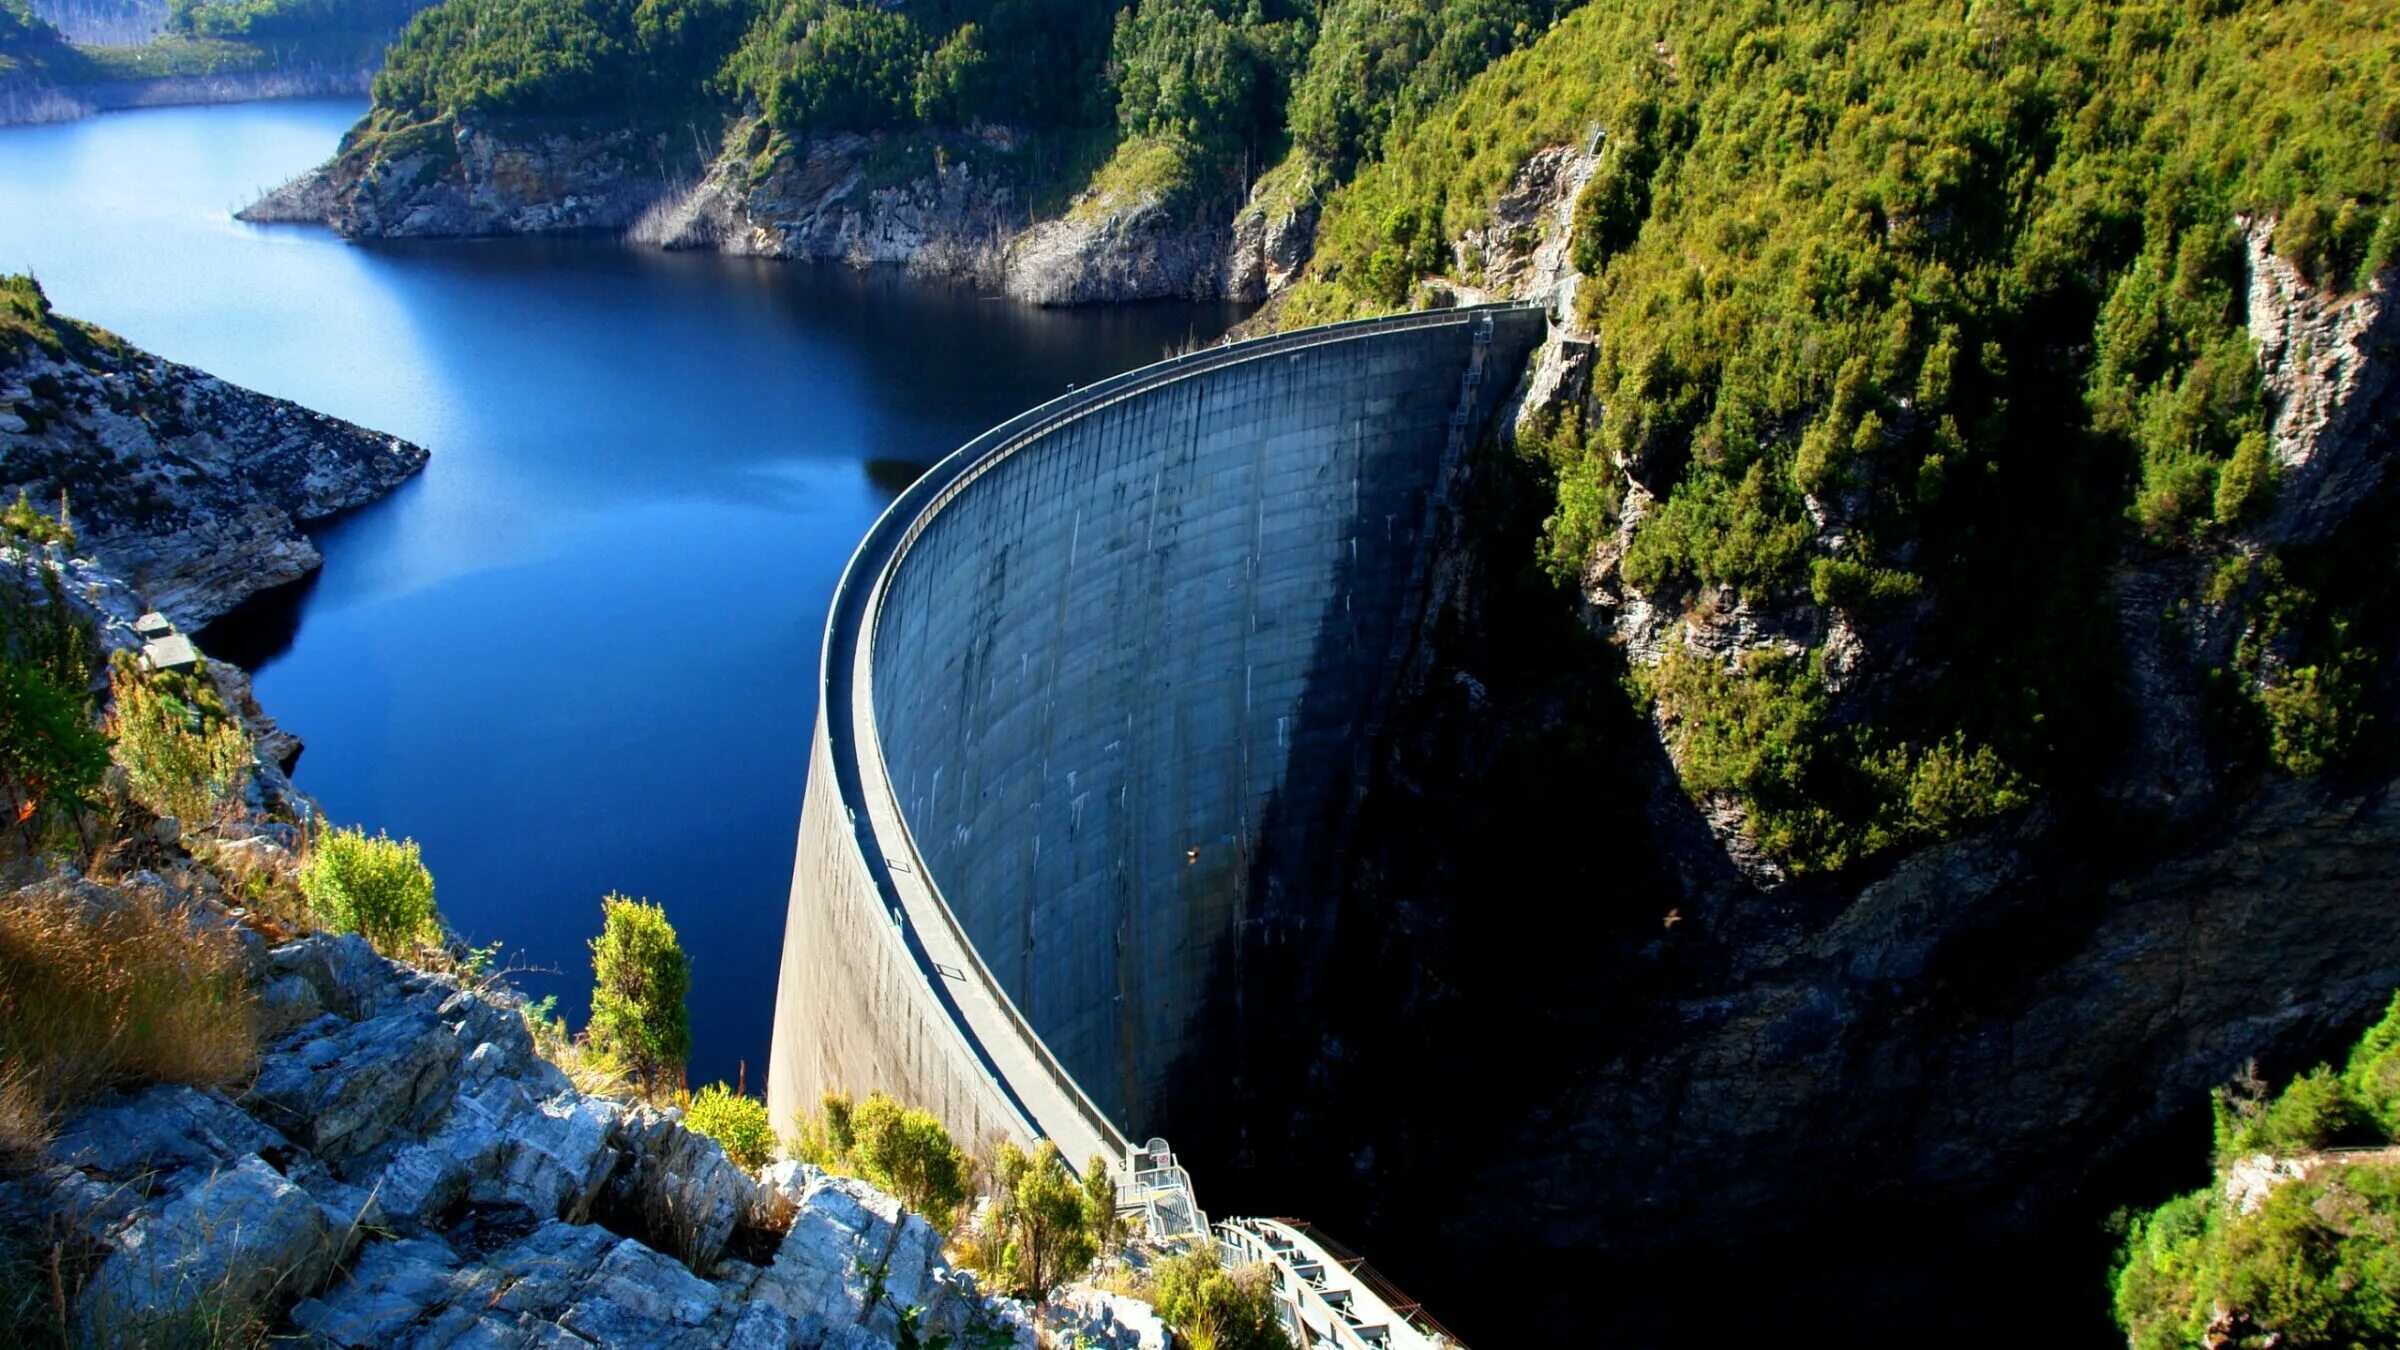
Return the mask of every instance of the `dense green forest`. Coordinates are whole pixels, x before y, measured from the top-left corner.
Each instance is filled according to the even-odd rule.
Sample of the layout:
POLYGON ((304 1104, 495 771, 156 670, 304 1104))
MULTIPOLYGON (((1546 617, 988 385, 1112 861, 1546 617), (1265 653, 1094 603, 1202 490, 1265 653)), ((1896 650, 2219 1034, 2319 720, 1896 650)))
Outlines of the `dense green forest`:
POLYGON ((1800 870, 1835 868, 1891 845, 1932 838, 2079 781, 2111 751, 2113 646, 2101 572, 2128 536, 2221 558, 2219 589, 2259 618, 2243 660, 2281 652, 2276 679, 2225 677, 2230 730, 2278 772, 2319 772, 2363 745, 2364 650, 2391 634, 2368 600, 2393 580, 2388 539, 2341 540, 2310 560, 2251 555, 2228 541, 2274 499, 2257 368, 2244 327, 2244 219, 2274 222, 2274 248, 2325 288, 2356 288, 2400 251, 2400 11, 2373 0, 2243 4, 2228 0, 1820 5, 1638 1, 1584 8, 1401 132, 1327 209, 1312 278, 1290 298, 1285 323, 1405 305, 1421 277, 1453 270, 1449 243, 1476 224, 1533 149, 1599 140, 1599 169, 1575 207, 1580 320, 1599 336, 1593 420, 1553 427, 1536 448, 1558 496, 1545 545, 1556 572, 1572 577, 1614 533, 1625 465, 1665 499, 1633 529, 1623 581, 1673 602, 1722 589, 1764 609, 1805 598, 1913 653, 1864 718, 1832 698, 1819 651, 1757 658, 1738 672, 1675 652, 1639 681, 1666 719, 1689 790, 1739 798, 1761 843, 1800 870))
POLYGON ((348 39, 369 38, 378 46, 394 37, 427 0, 169 0, 169 31, 185 37, 324 48, 348 39))
POLYGON ((2115 1309, 2134 1350, 2171 1350, 2186 1346, 2376 1346, 2400 1343, 2400 1156, 2390 1147, 2400 1140, 2400 997, 2361 1039, 2340 1070, 2321 1065, 2272 1096, 2222 1092, 2216 1102, 2215 1183, 2132 1218, 2115 1281, 2115 1309))
POLYGON ((1563 5, 1557 0, 1245 0, 1149 0, 1115 9, 1067 0, 933 0, 896 7, 822 0, 452 0, 418 18, 394 48, 378 85, 371 132, 384 135, 460 118, 597 117, 619 122, 721 116, 754 106, 777 136, 994 124, 1094 141, 1116 158, 1104 178, 1189 185, 1211 202, 1225 198, 1297 146, 1313 184, 1348 172, 1392 126, 1453 93, 1494 57, 1532 40, 1563 5))

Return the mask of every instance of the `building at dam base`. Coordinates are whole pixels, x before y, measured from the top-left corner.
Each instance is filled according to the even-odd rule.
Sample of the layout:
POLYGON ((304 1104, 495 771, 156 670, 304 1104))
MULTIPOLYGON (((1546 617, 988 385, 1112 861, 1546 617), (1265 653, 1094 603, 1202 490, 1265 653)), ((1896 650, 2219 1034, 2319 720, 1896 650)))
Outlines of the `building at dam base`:
POLYGON ((812 1108, 822 1091, 884 1091, 934 1110, 964 1139, 1051 1137, 1077 1162, 1146 1133, 1181 1072, 1202 1061, 1210 1011, 1244 1000, 1243 943, 1309 946, 1326 931, 1339 833, 1382 701, 1417 623, 1438 496, 1462 449, 1507 394, 1546 324, 1539 309, 1489 306, 1338 325, 1197 352, 1092 386, 1002 425, 943 462, 900 497, 863 543, 834 599, 781 970, 768 1101, 779 1123, 812 1108))

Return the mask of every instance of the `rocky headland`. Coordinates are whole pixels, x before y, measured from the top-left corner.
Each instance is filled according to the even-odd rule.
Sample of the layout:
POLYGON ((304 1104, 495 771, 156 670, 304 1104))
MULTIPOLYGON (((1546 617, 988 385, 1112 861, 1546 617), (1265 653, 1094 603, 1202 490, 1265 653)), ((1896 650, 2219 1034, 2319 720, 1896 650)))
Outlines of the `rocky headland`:
POLYGON ((37 287, 14 280, 9 298, 34 317, 16 331, 0 327, 0 492, 55 508, 63 495, 85 549, 183 627, 199 627, 257 592, 299 580, 322 563, 303 528, 381 498, 425 466, 425 449, 139 351, 106 333, 51 315, 37 287))
POLYGON ((693 126, 661 131, 463 123, 426 125, 393 137, 356 137, 335 160, 271 192, 239 214, 250 221, 320 221, 353 238, 618 232, 637 244, 782 259, 902 266, 919 276, 975 283, 1033 303, 1063 305, 1173 298, 1259 301, 1293 281, 1307 258, 1316 215, 1307 176, 1290 168, 1224 197, 1096 183, 1046 217, 1037 212, 1030 133, 1003 127, 830 133, 785 140, 756 118, 739 118, 718 139, 693 126))

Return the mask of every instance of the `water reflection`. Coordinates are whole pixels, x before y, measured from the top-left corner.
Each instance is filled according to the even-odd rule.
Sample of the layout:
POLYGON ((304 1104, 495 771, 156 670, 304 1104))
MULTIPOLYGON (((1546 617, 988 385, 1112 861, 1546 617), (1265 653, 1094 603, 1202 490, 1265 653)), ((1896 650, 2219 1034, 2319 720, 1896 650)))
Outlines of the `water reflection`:
POLYGON ((665 902, 694 958, 695 1078, 761 1074, 824 607, 864 527, 923 466, 1021 408, 1222 331, 1237 315, 1226 307, 1146 306, 1091 313, 1045 312, 892 274, 631 250, 595 240, 346 245, 321 230, 232 223, 226 211, 327 154, 359 105, 309 101, 120 114, 65 126, 0 130, 0 265, 34 267, 63 311, 102 323, 169 357, 426 444, 435 456, 421 480, 318 533, 327 566, 314 582, 260 599, 204 636, 215 648, 257 665, 261 700, 309 746, 300 780, 335 815, 420 839, 449 919, 474 941, 501 940, 579 1020, 600 896, 613 889, 665 902))

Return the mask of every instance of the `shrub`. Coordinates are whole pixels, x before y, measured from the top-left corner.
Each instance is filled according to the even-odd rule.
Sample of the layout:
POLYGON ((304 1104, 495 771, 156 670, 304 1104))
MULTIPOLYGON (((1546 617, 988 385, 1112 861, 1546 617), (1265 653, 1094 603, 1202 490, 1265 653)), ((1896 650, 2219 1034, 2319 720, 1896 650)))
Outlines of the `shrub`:
POLYGON ((194 827, 212 820, 244 789, 255 758, 249 736, 200 677, 145 670, 132 654, 119 651, 112 660, 111 679, 116 707, 109 726, 115 740, 115 760, 124 767, 132 797, 154 812, 194 827))
MULTIPOLYGON (((67 603, 59 573, 20 548, 15 577, 0 576, 0 806, 7 809, 6 819, 19 827, 29 850, 37 845, 42 814, 56 807, 71 814, 91 799, 109 763, 107 736, 91 725, 87 687, 93 648, 90 628, 67 603)), ((34 509, 21 497, 0 519, 0 545, 65 528, 34 509)))
POLYGON ((862 1175, 944 1230, 951 1227, 968 1199, 968 1160, 936 1116, 920 1109, 906 1107, 878 1092, 858 1105, 850 1120, 855 1142, 851 1154, 862 1175))
POLYGON ((685 1113, 685 1126, 718 1142, 732 1161, 752 1172, 772 1163, 776 1149, 776 1139, 767 1109, 761 1100, 736 1092, 721 1082, 705 1088, 695 1095, 685 1113))
POLYGON ((371 838, 358 829, 336 828, 316 838, 298 882, 315 918, 331 931, 360 934, 387 956, 402 957, 438 940, 440 929, 431 875, 422 862, 418 844, 412 839, 394 841, 380 832, 371 838))
POLYGON ((852 1125, 853 1102, 846 1094, 826 1093, 821 1097, 820 1110, 816 1116, 798 1122, 793 1152, 800 1160, 830 1170, 850 1170, 849 1156, 855 1145, 855 1134, 852 1125))
POLYGON ((2267 720, 2270 755, 2278 767, 2295 778, 2320 774, 2346 756, 2357 739, 2366 715, 2362 710, 2363 690, 2344 665, 2301 665, 2258 687, 2257 698, 2267 720))
MULTIPOLYGON (((1105 1160, 1094 1156, 1081 1182, 1069 1168, 1053 1142, 1043 1140, 1031 1154, 1004 1140, 993 1163, 994 1194, 992 1217, 1001 1249, 996 1275, 1006 1286, 1031 1299, 1043 1299, 1060 1284, 1078 1277, 1090 1268, 1116 1224, 1114 1213, 1096 1213, 1095 1205, 1108 1172, 1105 1160)), ((1105 1189, 1113 1202, 1113 1185, 1105 1189)))
POLYGON ((89 723, 87 701, 80 690, 64 684, 37 666, 0 655, 0 799, 30 850, 37 842, 37 824, 41 811, 55 804, 76 805, 90 797, 108 765, 108 739, 89 723))
POLYGON ((0 1151, 22 1155, 40 1142, 23 1137, 73 1105, 106 1088, 156 1082, 214 1085, 235 1081, 249 1070, 256 1054, 242 949, 230 931, 200 923, 187 911, 130 898, 95 899, 77 888, 54 886, 25 889, 0 899, 0 1067, 0 1134, 0 1151))
POLYGON ((816 1118, 801 1123, 793 1151, 804 1161, 830 1170, 854 1174, 899 1198, 903 1204, 947 1232, 969 1200, 970 1161, 940 1121, 929 1112, 904 1105, 880 1091, 857 1103, 845 1094, 826 1093, 816 1118))
POLYGON ((2344 1070, 2343 1085, 2361 1111, 2388 1135, 2400 1139, 2400 993, 2396 993, 2382 1018, 2365 1034, 2355 1047, 2344 1070))
POLYGON ((690 981, 688 960, 660 905, 612 894, 603 899, 604 932, 591 942, 595 982, 588 1038, 594 1049, 612 1061, 651 1099, 681 1089, 691 1039, 685 1000, 690 981))
POLYGON ((1291 1343, 1280 1326, 1271 1272, 1262 1264, 1226 1271, 1215 1243, 1204 1243, 1197 1248, 1162 1259, 1152 1270, 1153 1301, 1160 1315, 1192 1350, 1289 1350, 1291 1343))

